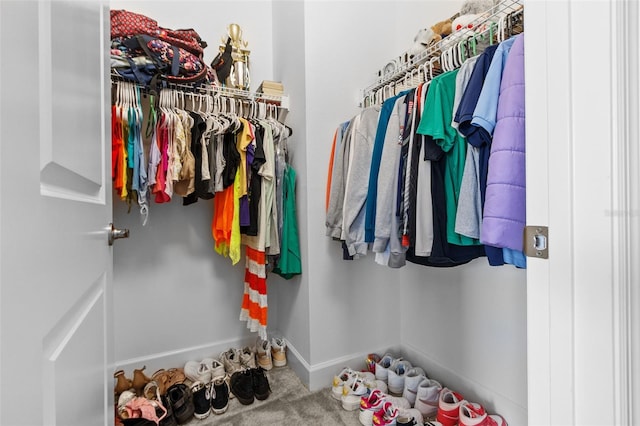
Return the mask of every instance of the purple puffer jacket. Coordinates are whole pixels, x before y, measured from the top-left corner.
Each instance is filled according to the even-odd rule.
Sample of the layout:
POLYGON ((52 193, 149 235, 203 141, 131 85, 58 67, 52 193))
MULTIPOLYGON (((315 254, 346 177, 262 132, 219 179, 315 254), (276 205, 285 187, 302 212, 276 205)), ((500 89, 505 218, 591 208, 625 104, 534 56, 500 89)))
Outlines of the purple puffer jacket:
POLYGON ((496 124, 489 159, 486 194, 481 232, 481 240, 488 245, 522 251, 523 247, 523 231, 526 221, 525 133, 525 91, 524 68, 524 34, 520 34, 516 38, 507 57, 500 85, 496 124))

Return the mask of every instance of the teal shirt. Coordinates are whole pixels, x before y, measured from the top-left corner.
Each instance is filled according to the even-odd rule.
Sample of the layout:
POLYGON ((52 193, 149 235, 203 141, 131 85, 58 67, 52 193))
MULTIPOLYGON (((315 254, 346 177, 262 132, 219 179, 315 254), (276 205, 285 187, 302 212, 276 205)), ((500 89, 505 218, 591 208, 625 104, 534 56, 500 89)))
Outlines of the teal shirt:
POLYGON ((480 244, 479 240, 461 235, 455 232, 455 221, 459 196, 466 156, 466 140, 451 126, 456 85, 456 77, 459 69, 436 76, 429 85, 423 113, 416 133, 431 136, 445 153, 445 192, 447 221, 447 241, 451 244, 467 246, 480 244))

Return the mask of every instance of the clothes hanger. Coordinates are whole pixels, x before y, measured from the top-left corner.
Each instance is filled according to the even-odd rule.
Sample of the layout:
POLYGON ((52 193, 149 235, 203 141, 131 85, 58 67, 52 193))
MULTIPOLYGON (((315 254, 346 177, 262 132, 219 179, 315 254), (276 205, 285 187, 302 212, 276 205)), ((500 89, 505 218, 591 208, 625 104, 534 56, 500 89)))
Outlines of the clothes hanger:
POLYGON ((433 80, 434 76, 434 65, 436 61, 440 64, 440 67, 442 67, 442 63, 438 56, 435 56, 429 60, 429 66, 430 80, 433 80))

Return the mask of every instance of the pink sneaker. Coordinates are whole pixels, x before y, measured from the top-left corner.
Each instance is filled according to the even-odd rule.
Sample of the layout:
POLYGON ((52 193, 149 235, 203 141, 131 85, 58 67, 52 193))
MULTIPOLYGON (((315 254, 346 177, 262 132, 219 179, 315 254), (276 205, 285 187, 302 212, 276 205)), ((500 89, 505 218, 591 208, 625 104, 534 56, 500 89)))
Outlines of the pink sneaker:
POLYGON ((444 426, 456 426, 459 418, 459 408, 464 399, 461 395, 445 387, 441 390, 439 398, 437 415, 436 419, 444 426))
POLYGON ((480 404, 464 401, 460 404, 459 411, 459 426, 508 426, 506 420, 499 415, 488 415, 485 410, 480 404))
POLYGON ((395 425, 398 414, 398 409, 390 402, 386 401, 383 405, 383 408, 374 414, 373 419, 373 426, 382 426, 395 425))
POLYGON ((372 425, 374 413, 375 413, 383 408, 383 405, 386 399, 386 395, 382 391, 378 389, 374 389, 368 396, 361 397, 359 415, 359 419, 360 423, 364 426, 370 426, 372 425))

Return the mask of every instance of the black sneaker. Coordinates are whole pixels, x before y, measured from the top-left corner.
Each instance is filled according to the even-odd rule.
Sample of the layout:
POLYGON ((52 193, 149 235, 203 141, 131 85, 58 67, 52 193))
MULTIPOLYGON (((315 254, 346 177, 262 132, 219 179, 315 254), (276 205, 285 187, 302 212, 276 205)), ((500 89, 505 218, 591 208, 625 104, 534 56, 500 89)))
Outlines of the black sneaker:
POLYGON ((251 370, 243 370, 234 373, 231 377, 230 384, 230 389, 231 391, 243 405, 248 405, 253 403, 254 399, 253 380, 251 370))
POLYGON ((253 383, 253 389, 256 399, 260 400, 264 400, 268 398, 270 391, 271 393, 269 382, 264 370, 261 367, 250 369, 252 375, 253 383))
POLYGON ((209 416, 211 412, 210 387, 201 382, 196 382, 191 385, 191 390, 193 398, 194 411, 193 415, 198 419, 203 419, 209 416))
MULTIPOLYGON (((171 404, 166 395, 161 395, 161 402, 164 407, 167 411, 166 416, 159 422, 159 426, 179 426, 173 414, 173 410, 172 409, 171 404)), ((156 409, 158 416, 161 416, 161 412, 159 413, 156 409)))
POLYGON ((183 383, 179 383, 171 386, 167 391, 168 398, 173 410, 173 414, 178 424, 184 424, 190 420, 194 413, 194 405, 191 391, 188 386, 183 383))
POLYGON ((224 378, 220 378, 211 383, 211 407, 212 411, 216 414, 222 414, 226 411, 228 407, 229 397, 229 388, 227 383, 224 378))

